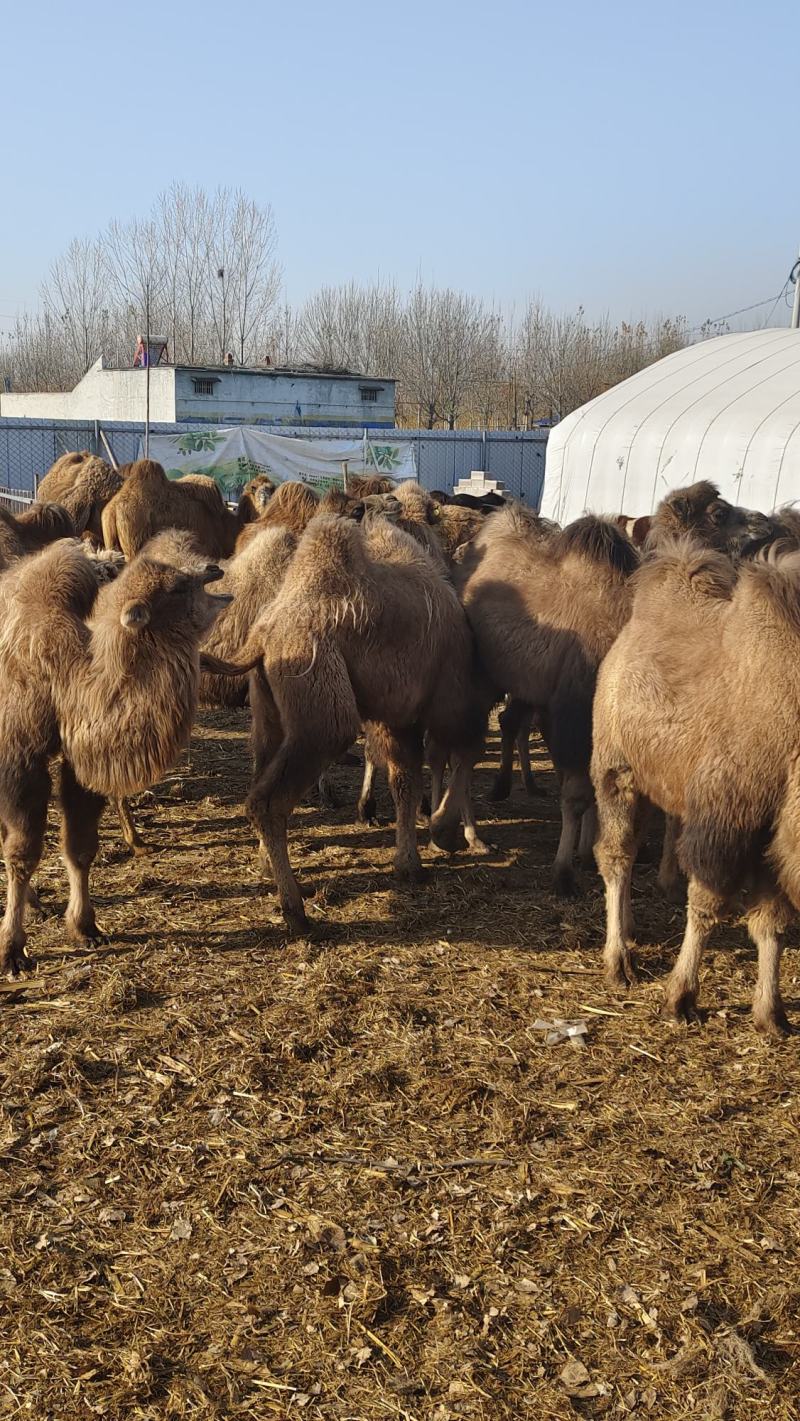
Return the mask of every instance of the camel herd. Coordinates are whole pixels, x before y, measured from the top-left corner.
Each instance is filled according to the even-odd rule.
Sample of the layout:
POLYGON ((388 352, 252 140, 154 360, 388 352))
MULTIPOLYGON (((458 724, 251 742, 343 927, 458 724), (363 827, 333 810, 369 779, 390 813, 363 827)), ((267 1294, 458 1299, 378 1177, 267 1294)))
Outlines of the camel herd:
POLYGON ((149 459, 118 470, 84 453, 59 460, 42 481, 36 504, 17 517, 0 509, 0 826, 8 887, 0 938, 0 966, 14 974, 29 968, 24 921, 42 848, 53 761, 59 759, 62 846, 69 880, 67 931, 81 942, 97 934, 88 885, 104 802, 117 799, 126 841, 140 847, 126 798, 156 782, 187 744, 197 705, 251 706, 252 778, 246 806, 290 934, 307 932, 306 913, 289 854, 288 822, 301 799, 363 734, 366 773, 358 812, 372 817, 374 776, 385 767, 396 809, 396 872, 417 879, 422 868, 417 839, 425 761, 430 769, 430 838, 435 847, 484 853, 472 803, 472 780, 492 707, 501 701, 502 764, 491 797, 508 795, 516 747, 529 793, 537 792, 527 753, 533 723, 549 749, 560 786, 562 829, 552 874, 556 893, 576 891, 575 861, 598 864, 607 895, 606 977, 615 989, 633 982, 631 883, 639 847, 654 808, 665 816, 660 885, 686 899, 686 934, 665 995, 669 1014, 683 1019, 696 1011, 701 953, 711 927, 740 897, 759 960, 753 1019, 770 1036, 788 1030, 779 984, 782 934, 800 902, 800 515, 788 509, 769 516, 729 504, 709 482, 673 492, 650 519, 584 517, 561 529, 513 501, 463 502, 377 477, 320 495, 303 485, 256 477, 230 512, 213 481, 195 474, 173 482, 149 459))

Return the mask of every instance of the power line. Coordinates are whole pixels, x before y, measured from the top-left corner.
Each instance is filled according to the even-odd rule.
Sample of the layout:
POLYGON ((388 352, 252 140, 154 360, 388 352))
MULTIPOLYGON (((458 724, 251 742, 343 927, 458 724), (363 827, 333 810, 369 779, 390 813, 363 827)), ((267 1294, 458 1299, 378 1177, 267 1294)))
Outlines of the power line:
POLYGON ((690 334, 698 333, 707 327, 712 327, 740 315, 770 304, 774 301, 773 310, 786 290, 789 283, 788 279, 777 295, 738 309, 716 318, 709 318, 700 325, 691 329, 690 334))
POLYGON ((780 301, 787 293, 790 286, 797 283, 800 278, 800 256, 795 261, 782 287, 775 297, 754 303, 713 319, 709 319, 700 326, 692 328, 689 334, 694 334, 708 327, 713 327, 737 316, 755 310, 772 303, 766 324, 768 326, 780 301))

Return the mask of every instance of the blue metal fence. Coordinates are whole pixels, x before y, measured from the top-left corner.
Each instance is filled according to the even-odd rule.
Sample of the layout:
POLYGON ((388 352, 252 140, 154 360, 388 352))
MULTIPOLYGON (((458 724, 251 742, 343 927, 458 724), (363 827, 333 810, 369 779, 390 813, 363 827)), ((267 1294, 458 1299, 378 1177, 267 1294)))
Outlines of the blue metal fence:
MULTIPOLYGON (((487 476, 501 481, 509 493, 538 509, 542 496, 547 431, 440 431, 399 429, 382 431, 382 436, 414 447, 418 479, 425 488, 451 491, 455 483, 473 470, 483 469, 487 476)), ((78 421, 55 421, 0 418, 0 487, 34 495, 38 481, 58 457, 73 450, 88 449, 108 459, 110 451, 118 463, 127 463, 139 457, 144 432, 142 423, 109 423, 78 421)), ((280 435, 305 439, 353 438, 353 428, 290 428, 280 427, 280 435)), ((199 426, 185 423, 151 425, 151 433, 185 433, 199 426)))

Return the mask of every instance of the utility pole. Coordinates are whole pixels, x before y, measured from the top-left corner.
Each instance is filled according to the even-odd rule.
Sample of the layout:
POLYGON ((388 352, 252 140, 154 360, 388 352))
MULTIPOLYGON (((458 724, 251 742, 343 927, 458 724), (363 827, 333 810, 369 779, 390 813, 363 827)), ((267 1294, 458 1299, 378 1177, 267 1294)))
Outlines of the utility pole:
POLYGON ((798 329, 800 326, 800 256, 792 269, 791 275, 794 279, 794 296, 791 323, 791 329, 798 329))
POLYGON ((150 446, 150 292, 148 283, 146 295, 145 322, 146 326, 145 338, 146 344, 146 365, 145 369, 146 381, 145 413, 144 458, 149 460, 150 446))

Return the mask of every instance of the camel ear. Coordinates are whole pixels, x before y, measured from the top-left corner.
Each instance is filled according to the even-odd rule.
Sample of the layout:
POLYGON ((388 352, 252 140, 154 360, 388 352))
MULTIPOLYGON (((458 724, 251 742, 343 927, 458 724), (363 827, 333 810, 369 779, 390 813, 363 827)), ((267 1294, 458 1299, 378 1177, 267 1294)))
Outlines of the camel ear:
POLYGON ((143 602, 133 602, 126 605, 121 614, 120 621, 123 626, 133 631, 137 631, 144 627, 150 621, 150 613, 148 608, 143 602))

